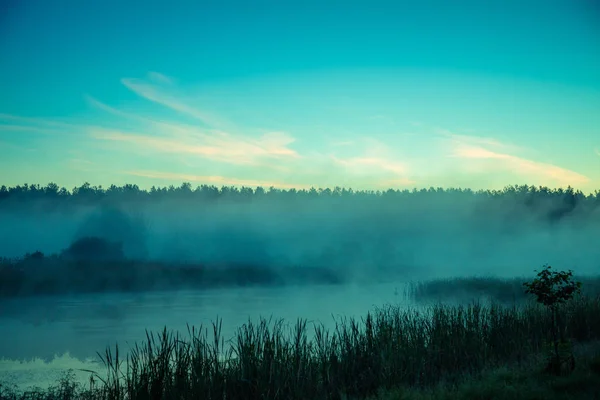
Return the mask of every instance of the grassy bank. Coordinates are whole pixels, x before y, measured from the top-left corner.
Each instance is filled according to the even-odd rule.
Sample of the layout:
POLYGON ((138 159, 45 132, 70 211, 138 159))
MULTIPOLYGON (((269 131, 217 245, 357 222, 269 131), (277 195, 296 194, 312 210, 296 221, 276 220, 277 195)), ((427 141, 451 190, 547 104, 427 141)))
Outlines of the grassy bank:
MULTIPOLYGON (((547 310, 528 301, 518 306, 472 304, 463 306, 434 306, 425 311, 410 310, 394 306, 387 306, 376 310, 360 320, 346 319, 338 320, 335 330, 327 331, 322 326, 313 326, 302 320, 291 326, 281 321, 262 321, 244 324, 229 343, 221 336, 219 322, 208 329, 192 329, 184 336, 165 330, 159 334, 149 333, 146 341, 133 348, 124 359, 121 348, 108 349, 101 356, 106 366, 106 373, 95 376, 89 386, 79 387, 66 380, 56 389, 20 395, 4 390, 3 397, 10 399, 24 398, 191 399, 326 399, 363 398, 384 392, 391 396, 403 392, 427 396, 441 384, 459 388, 461 384, 475 385, 481 371, 509 368, 516 374, 522 369, 531 367, 531 357, 546 352, 548 348, 551 319, 547 310), (473 377, 470 383, 464 381, 466 376, 473 377)), ((600 296, 580 296, 563 306, 561 314, 566 336, 576 343, 600 341, 600 296)))
MULTIPOLYGON (((505 304, 517 304, 527 300, 532 297, 526 294, 523 288, 523 283, 529 279, 524 277, 507 279, 491 277, 458 277, 447 279, 435 279, 421 282, 411 283, 406 287, 405 296, 416 301, 428 303, 435 302, 464 302, 486 298, 493 301, 505 304)), ((582 282, 582 292, 591 297, 600 295, 600 276, 575 276, 576 280, 582 282)))
POLYGON ((554 376, 542 373, 547 359, 541 354, 533 355, 528 362, 518 365, 508 365, 496 368, 489 368, 475 375, 466 375, 459 383, 454 385, 442 384, 426 389, 400 388, 388 391, 384 391, 377 396, 373 396, 370 400, 543 400, 589 400, 600 399, 600 342, 592 342, 573 346, 577 362, 576 368, 571 374, 564 376, 554 376))

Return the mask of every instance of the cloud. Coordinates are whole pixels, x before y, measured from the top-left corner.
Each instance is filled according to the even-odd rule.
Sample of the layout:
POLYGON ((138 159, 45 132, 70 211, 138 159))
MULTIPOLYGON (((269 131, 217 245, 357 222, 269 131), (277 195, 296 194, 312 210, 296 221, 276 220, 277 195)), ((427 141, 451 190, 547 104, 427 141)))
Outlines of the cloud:
POLYGON ((509 171, 527 178, 556 183, 562 186, 571 185, 583 185, 590 182, 590 178, 577 172, 551 164, 536 161, 518 156, 513 153, 526 150, 516 145, 502 142, 492 137, 456 134, 446 129, 434 128, 433 132, 437 135, 442 137, 442 142, 448 146, 450 150, 449 156, 453 158, 463 160, 463 167, 472 167, 468 170, 480 173, 486 173, 505 172, 509 171), (473 161, 480 161, 485 164, 468 164, 473 161))
POLYGON ((11 123, 4 123, 0 125, 0 129, 4 131, 30 131, 36 133, 45 133, 49 134, 62 133, 70 133, 76 131, 80 132, 84 125, 74 123, 70 123, 42 118, 24 117, 10 114, 0 113, 0 121, 11 121, 11 123))
POLYGON ((159 86, 155 85, 135 79, 127 78, 123 78, 121 81, 126 87, 141 97, 153 102, 164 106, 200 121, 208 125, 215 126, 220 126, 219 122, 211 116, 188 104, 178 96, 169 93, 165 93, 159 86))
POLYGON ((142 123, 149 128, 154 128, 157 134, 183 140, 201 137, 208 137, 210 131, 206 128, 203 128, 196 125, 191 125, 178 122, 169 122, 165 120, 160 120, 117 109, 106 104, 89 95, 83 96, 87 102, 94 107, 102 111, 107 112, 113 115, 142 123))
MULTIPOLYGON (((325 148, 313 147, 302 152, 295 149, 296 137, 283 130, 230 129, 231 123, 213 117, 181 94, 173 79, 159 73, 151 72, 146 80, 125 78, 121 81, 124 86, 144 99, 192 118, 187 121, 177 117, 158 114, 147 116, 137 110, 111 106, 89 95, 84 96, 85 101, 97 110, 115 117, 110 119, 104 118, 99 125, 76 124, 47 119, 30 118, 0 114, 0 119, 10 120, 15 130, 28 130, 58 134, 65 130, 82 133, 87 138, 113 144, 112 148, 124 149, 139 156, 148 157, 148 151, 169 155, 173 162, 192 168, 206 166, 205 160, 250 168, 246 172, 252 173, 251 167, 265 180, 241 180, 231 177, 225 178, 219 175, 200 176, 151 171, 129 171, 130 174, 163 179, 213 182, 221 184, 233 184, 287 187, 299 187, 303 185, 281 183, 283 179, 301 182, 313 181, 322 182, 338 179, 342 181, 363 182, 365 186, 379 186, 378 181, 385 181, 392 185, 404 185, 414 183, 407 176, 407 164, 399 161, 396 153, 385 143, 371 137, 355 138, 339 137, 336 143, 328 143, 325 148), (339 150, 341 154, 331 154, 327 151, 339 150)), ((85 168, 89 166, 85 163, 71 160, 72 167, 85 168)), ((218 171, 222 166, 210 164, 211 170, 218 171)), ((76 158, 83 159, 91 154, 85 152, 76 158)), ((128 163, 134 162, 130 157, 128 163)))
POLYGON ((84 95, 84 99, 86 102, 94 107, 106 112, 110 113, 114 115, 127 118, 140 119, 140 117, 134 114, 125 112, 117 109, 106 104, 89 95, 84 95))
POLYGON ((596 155, 600 156, 600 149, 596 148, 595 147, 594 151, 596 154, 596 155))
POLYGON ((573 171, 550 164, 535 161, 504 153, 492 151, 480 146, 476 146, 465 143, 456 143, 451 156, 463 159, 474 159, 494 161, 499 163, 491 167, 508 169, 518 173, 544 179, 549 179, 563 185, 580 185, 588 183, 590 180, 588 177, 573 171))
POLYGON ((336 166, 342 168, 345 173, 355 176, 372 177, 373 181, 381 179, 398 184, 401 182, 405 183, 414 183, 412 180, 407 178, 408 168, 407 164, 398 160, 392 148, 381 141, 372 137, 362 137, 353 143, 354 147, 362 150, 360 155, 345 156, 341 156, 334 154, 329 154, 329 159, 336 166))
MULTIPOLYGON (((137 150, 138 155, 151 150, 156 153, 171 154, 180 164, 193 165, 197 161, 208 160, 233 165, 259 168, 256 172, 268 176, 272 170, 286 173, 288 178, 312 177, 327 180, 329 176, 337 176, 341 179, 363 177, 374 183, 378 178, 398 182, 407 182, 406 165, 394 159, 392 150, 384 143, 373 138, 341 138, 335 143, 329 144, 330 149, 337 148, 344 150, 344 154, 329 155, 325 149, 314 148, 302 154, 294 148, 296 138, 284 130, 263 131, 250 134, 248 129, 223 129, 232 124, 214 119, 201 109, 190 104, 178 91, 173 79, 152 71, 146 80, 124 78, 122 82, 128 89, 147 100, 191 117, 197 122, 184 123, 175 117, 148 117, 136 111, 113 107, 89 95, 83 96, 87 103, 98 110, 116 117, 98 126, 67 124, 55 121, 14 117, 14 121, 22 123, 19 129, 48 129, 54 133, 51 128, 77 128, 87 136, 100 141, 116 144, 118 148, 130 147, 137 150), (125 130, 120 119, 129 121, 125 130)), ((281 179, 280 173, 275 180, 281 179)))
MULTIPOLYGON (((260 137, 229 133, 219 128, 223 121, 216 121, 202 111, 185 103, 179 96, 165 93, 161 86, 132 79, 121 80, 129 89, 148 100, 193 117, 203 122, 202 126, 185 124, 166 120, 156 120, 133 113, 123 111, 107 105, 90 96, 86 96, 86 100, 95 107, 117 116, 137 121, 154 129, 151 134, 128 133, 116 129, 96 128, 88 130, 88 133, 97 139, 109 141, 125 142, 141 147, 149 147, 157 151, 169 153, 189 154, 220 162, 238 165, 270 166, 274 169, 282 170, 281 159, 297 159, 301 156, 289 146, 296 140, 290 134, 280 131, 264 132, 260 137)), ((151 73, 151 78, 160 83, 172 82, 171 79, 157 73, 151 73)))
POLYGON ((403 163, 392 161, 387 159, 370 157, 355 157, 343 159, 331 155, 331 159, 337 164, 354 172, 362 174, 365 173, 372 173, 378 171, 376 170, 390 172, 397 175, 402 175, 407 172, 407 168, 403 163))
POLYGON ((496 139, 491 137, 486 137, 470 135, 466 135, 456 134, 446 129, 436 128, 435 133, 446 138, 450 140, 456 144, 464 144, 466 143, 476 145, 487 146, 497 148, 502 148, 502 149, 515 151, 522 150, 521 148, 512 144, 503 143, 496 139))
POLYGON ((307 189, 310 186, 299 184, 294 184, 271 181, 254 180, 233 178, 213 175, 205 176, 155 171, 141 171, 123 171, 124 174, 148 178, 156 179, 171 180, 181 182, 197 182, 206 184, 223 185, 228 185, 252 187, 260 186, 264 188, 272 187, 283 188, 307 189))
POLYGON ((258 138, 244 138, 219 131, 215 131, 210 135, 198 132, 193 136, 188 136, 185 140, 131 133, 126 133, 116 130, 101 128, 96 128, 88 131, 95 139, 129 143, 139 147, 148 147, 160 152, 197 155, 207 159, 237 165, 269 166, 268 160, 280 160, 288 158, 300 158, 299 154, 287 146, 294 142, 294 138, 283 132, 269 132, 258 138))
POLYGON ((149 78, 154 81, 161 84, 171 85, 175 83, 173 78, 157 72, 149 72, 148 75, 149 78))
POLYGON ((86 133, 86 131, 101 128, 97 126, 72 122, 65 122, 46 118, 26 117, 0 113, 0 135, 5 136, 12 133, 17 137, 19 136, 27 141, 32 142, 31 138, 24 138, 24 134, 33 135, 45 135, 38 137, 44 139, 53 144, 58 142, 57 138, 63 143, 79 146, 90 138, 86 133), (2 120, 7 121, 11 123, 2 123, 2 120))

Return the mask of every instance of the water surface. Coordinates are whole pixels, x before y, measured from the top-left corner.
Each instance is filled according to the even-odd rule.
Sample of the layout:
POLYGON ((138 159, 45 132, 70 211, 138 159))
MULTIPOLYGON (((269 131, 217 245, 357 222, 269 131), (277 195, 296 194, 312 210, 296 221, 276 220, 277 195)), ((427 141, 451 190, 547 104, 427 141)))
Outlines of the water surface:
MULTIPOLYGON (((187 334, 187 324, 207 327, 218 318, 222 319, 222 333, 226 340, 233 336, 236 329, 249 320, 258 321, 259 317, 281 318, 293 324, 298 317, 330 327, 334 325, 334 317, 363 317, 376 307, 391 303, 404 303, 404 285, 399 283, 378 284, 289 286, 276 288, 256 287, 219 289, 198 291, 181 291, 138 293, 111 293, 21 298, 0 301, 0 331, 4 334, 0 344, 0 381, 8 380, 22 386, 38 385, 45 386, 55 380, 64 369, 99 369, 92 361, 98 359, 96 352, 119 343, 120 348, 127 348, 134 343, 145 339, 145 330, 158 331, 165 327, 187 334)), ((84 379, 90 374, 80 373, 79 378, 84 379)))

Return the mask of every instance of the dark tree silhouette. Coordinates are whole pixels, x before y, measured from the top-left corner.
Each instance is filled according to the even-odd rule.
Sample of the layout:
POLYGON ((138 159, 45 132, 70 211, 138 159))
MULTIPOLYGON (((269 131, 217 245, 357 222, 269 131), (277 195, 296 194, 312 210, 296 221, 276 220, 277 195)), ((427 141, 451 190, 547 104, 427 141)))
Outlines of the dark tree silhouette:
POLYGON ((105 239, 94 237, 85 237, 75 241, 66 249, 62 252, 61 257, 71 261, 79 262, 92 261, 96 262, 97 261, 120 261, 125 259, 121 243, 111 242, 105 239))
POLYGON ((600 216, 600 190, 587 195, 570 187, 554 189, 524 185, 508 186, 501 190, 476 190, 455 188, 391 189, 382 191, 364 190, 336 187, 332 189, 328 188, 292 189, 236 187, 226 186, 219 188, 213 185, 201 185, 194 188, 188 181, 178 186, 154 187, 146 191, 133 183, 122 186, 111 185, 106 189, 101 186, 93 186, 87 182, 69 191, 51 182, 45 186, 26 184, 12 187, 0 186, 0 209, 8 209, 44 203, 44 207, 68 209, 78 204, 91 205, 112 205, 118 207, 124 204, 137 204, 174 200, 188 203, 207 204, 218 202, 248 203, 246 202, 289 203, 298 201, 328 203, 334 206, 346 204, 362 208, 367 207, 397 207, 425 205, 435 207, 470 202, 486 215, 494 215, 516 221, 534 214, 538 219, 553 224, 568 218, 578 218, 585 221, 590 215, 600 216))

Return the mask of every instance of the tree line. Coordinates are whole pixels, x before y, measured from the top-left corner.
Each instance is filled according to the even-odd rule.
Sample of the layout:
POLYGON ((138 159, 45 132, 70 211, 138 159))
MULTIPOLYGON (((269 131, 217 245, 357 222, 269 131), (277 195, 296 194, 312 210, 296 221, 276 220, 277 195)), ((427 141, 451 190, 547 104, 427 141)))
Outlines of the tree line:
POLYGON ((333 188, 283 189, 272 187, 266 189, 259 186, 255 188, 230 186, 199 185, 194 189, 189 181, 177 186, 160 187, 152 186, 148 191, 135 184, 126 184, 122 186, 112 185, 105 189, 102 185, 94 186, 87 182, 70 190, 51 182, 44 186, 37 184, 26 184, 9 187, 4 185, 0 186, 0 201, 11 200, 25 201, 45 199, 51 200, 68 199, 91 201, 109 198, 118 200, 167 199, 195 199, 210 200, 224 198, 242 199, 266 197, 311 198, 328 197, 407 197, 439 195, 454 196, 473 196, 485 198, 506 198, 521 199, 525 202, 531 202, 540 199, 551 199, 574 203, 574 204, 587 202, 596 203, 600 202, 600 190, 587 194, 571 187, 565 188, 551 188, 544 186, 522 185, 510 185, 498 190, 474 190, 466 188, 451 188, 434 187, 418 189, 356 190, 337 186, 333 188))

